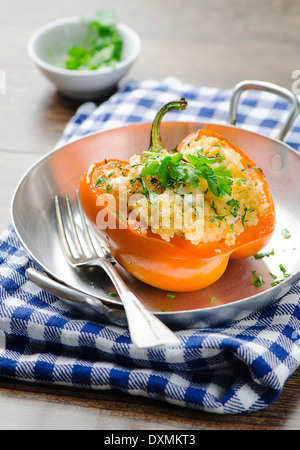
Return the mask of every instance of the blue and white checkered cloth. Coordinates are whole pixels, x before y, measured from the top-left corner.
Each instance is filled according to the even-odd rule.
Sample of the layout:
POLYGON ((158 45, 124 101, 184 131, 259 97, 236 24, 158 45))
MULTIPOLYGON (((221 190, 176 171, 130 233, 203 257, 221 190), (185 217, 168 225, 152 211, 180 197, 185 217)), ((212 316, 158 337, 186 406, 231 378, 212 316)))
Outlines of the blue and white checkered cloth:
MULTIPOLYGON (((255 411, 267 407, 278 398, 287 380, 300 365, 300 283, 294 285, 288 294, 271 306, 246 318, 218 328, 182 330, 176 332, 182 343, 180 347, 168 349, 146 350, 136 348, 131 342, 128 330, 117 326, 86 320, 55 296, 45 292, 27 280, 25 276, 25 268, 36 266, 21 245, 11 225, 0 235, 0 376, 15 380, 52 385, 61 385, 83 389, 117 389, 126 393, 164 401, 171 404, 203 411, 224 414, 231 414, 255 411)), ((58 146, 92 132, 135 123, 152 121, 156 112, 165 103, 183 96, 189 101, 189 109, 183 113, 171 112, 165 120, 178 120, 204 122, 226 122, 230 91, 212 88, 197 88, 173 78, 168 78, 162 81, 129 82, 100 107, 93 103, 83 104, 66 127, 58 146)), ((287 103, 271 95, 258 91, 249 91, 244 95, 239 108, 238 120, 239 126, 270 136, 279 129, 287 114, 287 103)), ((300 141, 300 121, 298 117, 286 138, 287 143, 298 150, 300 141)))

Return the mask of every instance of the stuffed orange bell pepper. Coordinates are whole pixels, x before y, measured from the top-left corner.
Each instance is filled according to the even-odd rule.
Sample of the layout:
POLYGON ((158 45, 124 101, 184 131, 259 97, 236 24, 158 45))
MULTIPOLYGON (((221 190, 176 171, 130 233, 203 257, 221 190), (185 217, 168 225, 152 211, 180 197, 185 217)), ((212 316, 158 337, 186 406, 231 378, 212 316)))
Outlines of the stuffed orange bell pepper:
POLYGON ((155 117, 151 131, 150 148, 139 155, 133 155, 129 161, 107 160, 91 165, 81 179, 80 196, 84 211, 97 230, 106 240, 113 256, 126 270, 140 280, 152 286, 170 291, 189 291, 201 289, 213 283, 220 278, 226 269, 230 258, 246 258, 260 251, 270 240, 275 224, 274 206, 269 187, 261 170, 239 148, 223 137, 209 130, 202 129, 188 136, 173 150, 167 151, 162 142, 159 129, 162 118, 166 112, 174 109, 183 110, 186 106, 186 101, 182 99, 164 106, 155 117))

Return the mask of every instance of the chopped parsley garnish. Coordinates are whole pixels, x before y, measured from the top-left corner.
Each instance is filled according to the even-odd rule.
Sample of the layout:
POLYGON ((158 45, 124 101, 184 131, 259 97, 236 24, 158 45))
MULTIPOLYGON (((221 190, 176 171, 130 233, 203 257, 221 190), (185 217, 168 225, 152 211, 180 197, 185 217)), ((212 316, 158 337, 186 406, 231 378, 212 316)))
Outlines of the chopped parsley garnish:
POLYGON ((253 212, 255 211, 251 209, 246 207, 247 206, 243 205, 244 207, 244 212, 241 216, 242 225, 245 226, 245 222, 247 222, 247 220, 245 219, 247 212, 253 212))
POLYGON ((264 252, 258 253, 254 255, 254 258, 258 260, 259 259, 261 259, 265 257, 273 256, 275 253, 274 254, 274 249, 269 252, 264 252))
POLYGON ((210 303, 213 303, 216 299, 216 297, 212 296, 210 299, 210 303))
POLYGON ((239 178, 236 182, 235 184, 239 186, 241 186, 242 183, 246 184, 246 180, 243 178, 239 178))
POLYGON ((110 297, 116 298, 117 297, 117 293, 111 292, 109 294, 110 297))
POLYGON ((210 220, 211 222, 211 223, 215 224, 217 219, 219 222, 219 227, 221 226, 221 222, 225 220, 226 222, 226 217, 227 215, 222 216, 218 215, 214 215, 216 216, 212 216, 210 220))
POLYGON ((115 166, 113 162, 113 168, 108 175, 108 178, 111 178, 115 171, 115 166))
POLYGON ((289 230, 285 229, 283 229, 281 235, 282 233, 283 238, 285 239, 289 239, 291 238, 291 234, 290 234, 289 230))
POLYGON ((94 19, 88 20, 83 20, 83 24, 86 25, 87 32, 82 44, 72 46, 69 51, 64 62, 65 68, 71 70, 95 70, 101 67, 114 67, 116 63, 120 62, 121 58, 123 43, 123 38, 117 30, 115 16, 112 11, 98 12, 94 19))
POLYGON ((234 217, 236 217, 238 215, 238 211, 240 207, 239 201, 234 199, 232 199, 225 204, 229 205, 231 207, 230 212, 233 216, 234 217))
POLYGON ((199 185, 199 179, 202 178, 206 180, 208 184, 208 189, 217 197, 221 197, 225 194, 231 195, 232 175, 228 169, 223 164, 213 168, 211 165, 217 162, 216 158, 197 157, 189 154, 186 157, 189 162, 183 161, 183 154, 177 153, 173 155, 147 151, 143 153, 148 157, 140 174, 141 178, 148 176, 159 178, 160 183, 163 188, 171 188, 178 184, 185 184, 189 183, 191 187, 197 188, 199 185))
POLYGON ((135 180, 139 181, 143 188, 142 194, 145 195, 147 195, 148 197, 149 194, 147 186, 144 180, 140 177, 139 177, 135 180))
POLYGON ((189 206, 193 211, 193 213, 195 216, 199 216, 199 213, 198 208, 194 205, 192 205, 194 204, 190 202, 186 204, 188 205, 186 206, 189 206))
POLYGON ((271 282, 271 286, 273 287, 279 284, 283 281, 285 280, 283 278, 282 280, 278 280, 273 282, 271 282))
POLYGON ((259 288, 260 287, 265 284, 265 282, 262 278, 262 277, 257 275, 256 272, 257 271, 253 271, 252 273, 253 277, 253 279, 251 279, 251 283, 255 286, 259 288))
POLYGON ((96 180, 95 185, 97 187, 99 187, 103 182, 107 181, 107 178, 101 176, 96 180))
POLYGON ((270 274, 275 281, 271 283, 272 288, 273 287, 279 284, 284 281, 284 280, 290 276, 290 274, 286 273, 286 269, 284 268, 282 264, 279 265, 279 266, 281 273, 282 271, 283 277, 284 278, 277 280, 278 277, 275 275, 271 273, 270 274))
POLYGON ((115 215, 117 216, 120 221, 124 221, 124 220, 120 213, 118 213, 120 212, 116 210, 115 212, 114 210, 115 215))
POLYGON ((109 183, 107 183, 105 191, 105 193, 107 193, 112 189, 112 185, 109 183))
POLYGON ((176 296, 172 294, 166 294, 167 297, 171 299, 176 299, 176 296))
POLYGON ((281 263, 279 266, 279 267, 285 278, 289 277, 290 275, 291 274, 287 274, 286 271, 286 270, 282 265, 281 263))
POLYGON ((251 164, 247 164, 247 166, 251 171, 260 170, 260 171, 264 176, 263 170, 258 166, 254 166, 251 164))

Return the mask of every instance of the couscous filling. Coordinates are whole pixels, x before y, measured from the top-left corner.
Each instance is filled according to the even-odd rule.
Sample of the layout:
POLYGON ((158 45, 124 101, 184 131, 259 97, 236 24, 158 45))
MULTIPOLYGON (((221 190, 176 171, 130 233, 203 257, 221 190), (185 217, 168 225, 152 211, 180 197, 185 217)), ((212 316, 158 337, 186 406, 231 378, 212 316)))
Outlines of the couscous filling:
POLYGON ((243 232, 246 227, 257 225, 260 216, 266 215, 269 204, 265 198, 260 180, 252 176, 257 167, 243 167, 240 154, 230 147, 228 142, 218 138, 204 135, 199 139, 190 141, 178 151, 145 152, 141 155, 134 154, 126 164, 113 164, 97 182, 106 192, 113 195, 116 200, 116 213, 119 219, 127 223, 129 227, 137 229, 141 234, 147 234, 149 229, 164 240, 168 241, 175 236, 186 239, 196 245, 200 243, 223 241, 229 246, 234 245, 237 236, 243 232))

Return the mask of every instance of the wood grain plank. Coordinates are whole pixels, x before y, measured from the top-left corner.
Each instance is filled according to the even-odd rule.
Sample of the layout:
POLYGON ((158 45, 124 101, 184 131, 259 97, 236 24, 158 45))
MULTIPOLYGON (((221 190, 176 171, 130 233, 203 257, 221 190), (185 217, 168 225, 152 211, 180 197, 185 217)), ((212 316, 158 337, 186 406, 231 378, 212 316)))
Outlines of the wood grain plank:
MULTIPOLYGON (((194 85, 230 88, 243 79, 256 79, 274 82, 291 89, 293 70, 300 69, 299 50, 300 3, 296 0, 194 0, 129 0, 102 0, 100 8, 116 10, 119 20, 133 27, 142 38, 142 53, 122 83, 129 79, 162 79, 171 75, 194 85)), ((264 429, 279 430, 300 429, 300 369, 285 384, 282 393, 274 404, 264 410, 249 414, 226 416, 203 413, 113 391, 90 392, 55 386, 42 386, 0 379, 0 430, 32 429, 163 430, 214 430, 221 429, 244 430, 264 429)), ((6 74, 6 94, 0 94, 0 148, 5 149, 0 151, 0 226, 2 231, 10 220, 10 203, 15 188, 22 175, 42 155, 51 150, 59 138, 67 122, 81 103, 60 96, 52 85, 39 73, 27 55, 26 44, 31 33, 41 25, 59 18, 74 15, 91 15, 100 7, 97 0, 76 1, 54 0, 42 4, 37 0, 26 2, 11 0, 3 6, 0 16, 0 70, 6 74)))

